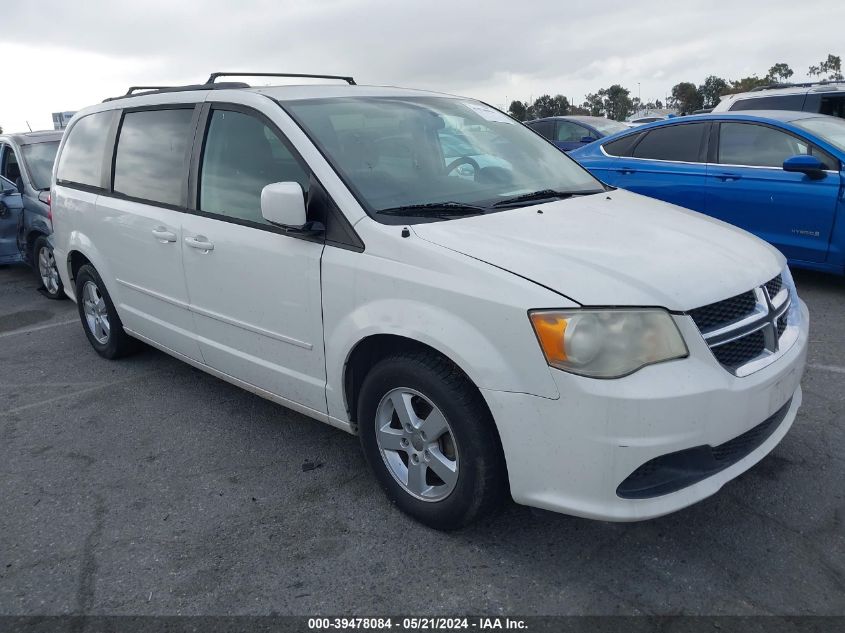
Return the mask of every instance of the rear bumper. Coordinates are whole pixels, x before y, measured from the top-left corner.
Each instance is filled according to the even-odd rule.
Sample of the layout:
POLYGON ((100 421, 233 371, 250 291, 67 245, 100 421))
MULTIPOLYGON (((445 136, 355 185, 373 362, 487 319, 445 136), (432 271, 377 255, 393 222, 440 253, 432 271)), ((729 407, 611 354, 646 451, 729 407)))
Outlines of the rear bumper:
MULTIPOLYGON (((749 376, 737 378, 718 365, 702 340, 700 345, 689 335, 690 358, 649 367, 619 380, 593 380, 552 369, 561 397, 554 400, 523 394, 484 390, 483 394, 496 421, 506 457, 512 495, 518 503, 589 518, 616 521, 643 520, 671 513, 714 494, 726 483, 757 463, 779 443, 792 426, 802 399, 800 383, 806 361, 809 314, 802 303, 803 321, 797 341, 777 362, 749 376), (735 459, 677 486, 646 491, 637 498, 620 497, 620 485, 647 462, 666 455, 703 447, 735 446, 744 436, 754 438, 735 459), (763 437, 752 431, 774 415, 775 419, 763 437)), ((724 457, 726 447, 717 456, 724 457)))

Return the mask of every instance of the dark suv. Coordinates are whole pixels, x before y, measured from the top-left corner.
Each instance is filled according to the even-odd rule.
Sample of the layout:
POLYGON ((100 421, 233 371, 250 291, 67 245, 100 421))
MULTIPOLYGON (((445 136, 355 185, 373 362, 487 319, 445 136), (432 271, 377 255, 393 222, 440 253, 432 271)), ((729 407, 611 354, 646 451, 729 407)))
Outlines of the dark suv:
POLYGON ((16 134, 0 135, 0 263, 9 263, 22 260, 32 266, 44 287, 45 294, 51 298, 63 298, 62 284, 57 270, 49 237, 52 232, 52 222, 49 199, 50 182, 54 160, 63 131, 45 131, 16 134))

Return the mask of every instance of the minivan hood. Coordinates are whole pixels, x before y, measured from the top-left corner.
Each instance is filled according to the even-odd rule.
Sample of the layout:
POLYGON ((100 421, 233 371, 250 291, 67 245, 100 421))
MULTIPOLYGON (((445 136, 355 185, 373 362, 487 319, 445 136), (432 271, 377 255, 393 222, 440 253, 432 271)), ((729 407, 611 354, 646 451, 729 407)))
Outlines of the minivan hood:
POLYGON ((623 190, 606 192, 466 218, 413 225, 414 232, 421 238, 511 272, 553 290, 581 304, 592 306, 659 306, 675 311, 685 311, 736 295, 769 281, 783 269, 786 260, 777 250, 747 232, 704 215, 623 190))

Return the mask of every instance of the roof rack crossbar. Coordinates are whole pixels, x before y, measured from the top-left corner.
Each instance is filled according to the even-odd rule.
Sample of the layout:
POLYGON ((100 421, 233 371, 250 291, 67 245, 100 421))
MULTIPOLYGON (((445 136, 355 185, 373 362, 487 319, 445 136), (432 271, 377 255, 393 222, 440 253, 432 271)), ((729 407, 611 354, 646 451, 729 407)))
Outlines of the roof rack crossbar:
POLYGON ((221 77, 230 76, 257 77, 280 77, 301 78, 328 79, 345 81, 350 85, 356 85, 354 78, 350 76, 327 75, 321 74, 280 73, 254 72, 214 72, 210 76, 206 84, 213 84, 217 78, 221 77))

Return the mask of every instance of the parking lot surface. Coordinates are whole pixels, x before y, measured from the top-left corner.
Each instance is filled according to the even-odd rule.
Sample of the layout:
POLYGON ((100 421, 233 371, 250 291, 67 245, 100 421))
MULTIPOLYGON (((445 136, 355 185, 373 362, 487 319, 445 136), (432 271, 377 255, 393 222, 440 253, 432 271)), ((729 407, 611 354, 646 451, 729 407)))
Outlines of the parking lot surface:
POLYGON ((637 524, 601 523, 542 512, 511 504, 499 515, 458 533, 438 533, 413 522, 389 504, 365 466, 357 438, 272 404, 151 349, 115 363, 99 358, 85 339, 73 302, 51 302, 36 292, 34 276, 24 267, 1 267, 0 278, 0 614, 520 614, 845 614, 845 280, 797 271, 798 289, 811 311, 811 342, 802 409, 792 430, 770 456, 713 497, 672 516, 637 524))

